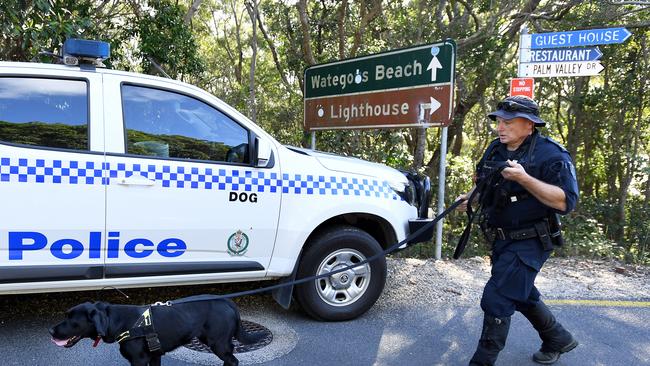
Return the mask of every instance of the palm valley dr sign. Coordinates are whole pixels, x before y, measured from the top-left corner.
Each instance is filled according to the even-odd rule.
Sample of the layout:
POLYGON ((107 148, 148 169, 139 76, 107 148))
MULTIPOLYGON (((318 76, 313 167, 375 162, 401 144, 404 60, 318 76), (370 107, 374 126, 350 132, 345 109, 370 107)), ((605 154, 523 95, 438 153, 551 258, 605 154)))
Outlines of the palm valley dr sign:
POLYGON ((315 65, 306 69, 304 81, 304 99, 305 129, 310 131, 332 129, 387 128, 445 126, 450 123, 453 99, 453 82, 454 78, 456 45, 451 39, 440 43, 419 46, 324 64, 315 65))

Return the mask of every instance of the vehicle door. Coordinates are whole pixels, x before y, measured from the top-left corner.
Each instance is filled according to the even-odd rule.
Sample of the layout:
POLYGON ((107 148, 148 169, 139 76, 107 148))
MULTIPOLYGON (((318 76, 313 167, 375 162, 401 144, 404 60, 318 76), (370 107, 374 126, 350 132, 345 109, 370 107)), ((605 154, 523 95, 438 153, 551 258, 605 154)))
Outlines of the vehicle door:
POLYGON ((102 235, 104 229, 105 189, 102 179, 103 150, 102 101, 101 76, 90 70, 82 75, 77 71, 69 71, 62 67, 46 69, 4 67, 0 73, 0 195, 2 202, 0 213, 0 287, 8 291, 26 288, 54 289, 65 286, 67 281, 100 279, 103 271, 102 235))
POLYGON ((279 167, 257 168, 253 166, 252 149, 255 137, 251 130, 219 107, 219 101, 205 93, 176 82, 106 74, 104 78, 106 98, 107 137, 122 144, 108 147, 107 162, 109 181, 107 189, 107 242, 106 278, 152 276, 149 283, 171 281, 166 275, 186 275, 182 278, 176 277, 172 281, 198 282, 226 278, 263 277, 273 249, 280 206, 279 167))

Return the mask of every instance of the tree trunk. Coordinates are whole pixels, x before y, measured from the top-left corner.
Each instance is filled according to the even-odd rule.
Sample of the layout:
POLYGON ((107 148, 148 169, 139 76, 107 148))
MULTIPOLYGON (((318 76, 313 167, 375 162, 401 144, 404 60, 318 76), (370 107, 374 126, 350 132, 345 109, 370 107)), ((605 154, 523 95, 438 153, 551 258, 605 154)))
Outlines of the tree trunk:
POLYGON ((235 69, 235 77, 238 83, 241 85, 243 81, 243 50, 241 42, 241 20, 238 16, 238 13, 235 4, 235 0, 231 0, 230 4, 234 19, 235 23, 235 37, 237 45, 237 49, 236 51, 238 55, 236 64, 234 65, 235 69))
POLYGON ((424 156, 427 145, 427 138, 426 140, 427 132, 427 128, 416 128, 416 143, 414 155, 413 168, 414 170, 419 171, 422 166, 423 166, 424 162, 424 156))
POLYGON ((252 23, 252 31, 251 44, 252 54, 250 66, 249 81, 249 87, 250 91, 249 104, 250 117, 253 122, 257 123, 256 119, 257 115, 255 89, 255 73, 257 53, 257 28, 258 6, 258 0, 252 0, 252 2, 247 1, 245 5, 252 23))
POLYGON ((625 211, 627 200, 629 187, 631 182, 631 177, 625 179, 625 181, 621 182, 621 186, 619 190, 617 206, 616 215, 616 226, 614 232, 614 240, 618 243, 623 243, 625 236, 625 231, 624 231, 626 220, 626 209, 625 211))
POLYGON ((313 54, 311 45, 311 41, 309 20, 307 12, 307 5, 306 0, 299 0, 296 4, 298 11, 300 21, 301 25, 302 37, 302 42, 303 58, 309 67, 310 66, 316 64, 316 61, 313 54))
POLYGON ((361 1, 360 4, 361 9, 360 11, 361 17, 359 25, 354 35, 354 41, 352 47, 350 51, 350 57, 355 57, 361 44, 362 44, 363 36, 368 24, 373 20, 381 13, 382 9, 382 0, 372 0, 372 7, 367 13, 365 7, 365 1, 361 1))
MULTIPOLYGON (((418 171, 424 166, 424 155, 427 148, 427 128, 414 128, 416 129, 411 129, 410 134, 415 145, 413 151, 414 160, 413 161, 412 168, 418 171)), ((422 40, 424 24, 422 12, 424 12, 426 4, 424 0, 420 0, 417 5, 418 12, 417 13, 417 33, 415 41, 416 45, 422 43, 422 40)))
POLYGON ((346 28, 345 30, 348 1, 349 0, 342 0, 339 8, 337 17, 338 33, 338 52, 340 60, 345 58, 346 28))
POLYGON ((193 1, 184 18, 184 24, 189 25, 193 17, 198 10, 202 2, 202 0, 193 0, 193 1))
POLYGON ((259 28, 262 33, 265 40, 268 46, 271 51, 273 60, 277 70, 284 84, 287 89, 287 91, 292 92, 293 90, 292 86, 289 83, 287 79, 283 68, 280 62, 277 51, 276 47, 273 41, 269 36, 265 28, 261 18, 260 12, 258 10, 257 15, 257 20, 259 28))
POLYGON ((646 183, 645 186, 645 194, 644 205, 646 208, 650 207, 650 177, 647 177, 646 183))
POLYGON ((583 104, 584 96, 588 90, 589 78, 587 77, 578 77, 575 81, 575 87, 573 97, 571 103, 571 110, 574 118, 573 122, 568 125, 567 136, 567 143, 566 148, 573 157, 577 156, 577 150, 581 140, 583 140, 581 132, 588 128, 583 104))

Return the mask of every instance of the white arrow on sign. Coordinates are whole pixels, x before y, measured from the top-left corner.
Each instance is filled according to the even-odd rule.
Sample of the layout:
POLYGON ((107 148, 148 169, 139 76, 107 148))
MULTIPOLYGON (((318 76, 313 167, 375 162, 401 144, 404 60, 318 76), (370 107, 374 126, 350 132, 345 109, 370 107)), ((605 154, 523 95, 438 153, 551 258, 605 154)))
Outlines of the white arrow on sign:
POLYGON ((431 70, 432 75, 431 76, 431 81, 435 81, 436 79, 437 69, 443 68, 440 62, 437 58, 438 57, 434 56, 429 64, 427 68, 427 70, 431 70))
POLYGON ((441 107, 441 103, 432 97, 430 97, 430 103, 425 103, 421 104, 421 108, 424 109, 429 109, 429 114, 431 115, 437 110, 441 107))
POLYGON ((598 61, 584 61, 582 62, 538 63, 523 63, 519 64, 518 77, 566 77, 589 76, 598 75, 605 67, 598 61))

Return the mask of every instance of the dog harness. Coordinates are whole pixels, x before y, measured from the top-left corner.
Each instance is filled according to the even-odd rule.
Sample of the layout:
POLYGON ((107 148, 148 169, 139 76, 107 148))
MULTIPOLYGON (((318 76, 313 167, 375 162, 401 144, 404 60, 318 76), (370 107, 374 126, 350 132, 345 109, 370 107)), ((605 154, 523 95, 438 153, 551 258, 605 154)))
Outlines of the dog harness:
POLYGON ((153 324, 153 320, 151 314, 151 306, 148 307, 137 320, 132 328, 120 334, 116 340, 119 343, 137 338, 146 338, 147 345, 150 352, 156 352, 161 350, 161 345, 153 324))

